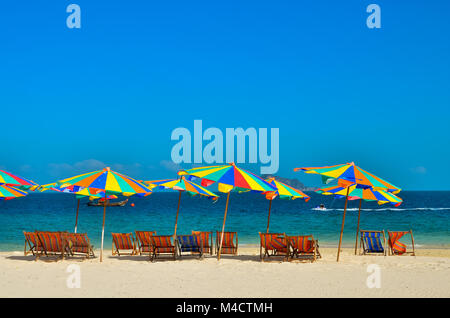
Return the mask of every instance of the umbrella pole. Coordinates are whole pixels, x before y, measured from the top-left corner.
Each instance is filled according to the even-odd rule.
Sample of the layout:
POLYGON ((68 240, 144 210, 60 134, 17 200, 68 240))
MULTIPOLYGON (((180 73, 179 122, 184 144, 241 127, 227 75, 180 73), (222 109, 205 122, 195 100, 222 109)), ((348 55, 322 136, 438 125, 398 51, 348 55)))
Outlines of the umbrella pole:
POLYGON ((345 220, 346 210, 347 210, 348 196, 350 187, 347 187, 347 191, 345 204, 342 223, 341 229, 339 242, 337 256, 337 262, 339 262, 339 259, 341 247, 343 233, 345 220))
POLYGON ((267 228, 266 233, 269 233, 270 215, 271 211, 272 200, 270 200, 269 203, 269 210, 268 215, 267 228))
MULTIPOLYGON (((180 207, 181 197, 181 191, 179 191, 179 195, 177 211, 175 223, 174 234, 173 239, 174 237, 174 244, 176 247, 177 243, 176 241, 177 225, 178 219, 180 207)), ((175 253, 177 253, 177 249, 175 247, 175 253)))
POLYGON ((104 208, 103 215, 102 232, 101 248, 100 255, 100 262, 102 262, 103 247, 104 239, 104 230, 105 222, 106 206, 106 201, 105 199, 104 208))
POLYGON ((74 233, 77 233, 77 226, 78 218, 80 203, 80 198, 79 200, 78 198, 77 203, 76 217, 75 226, 74 233))
POLYGON ((181 191, 179 191, 179 195, 178 204, 176 218, 175 222, 174 235, 174 239, 176 238, 177 228, 177 224, 179 213, 180 207, 181 195, 181 191))
POLYGON ((359 231, 360 222, 361 208, 362 203, 362 199, 360 199, 359 210, 358 214, 357 229, 356 233, 355 250, 355 256, 357 253, 357 247, 359 231))
POLYGON ((229 191, 227 197, 226 206, 224 215, 223 224, 221 235, 221 237, 218 250, 218 255, 217 257, 219 261, 220 259, 221 251, 224 234, 225 224, 227 213, 228 206, 230 194, 231 191, 229 191))

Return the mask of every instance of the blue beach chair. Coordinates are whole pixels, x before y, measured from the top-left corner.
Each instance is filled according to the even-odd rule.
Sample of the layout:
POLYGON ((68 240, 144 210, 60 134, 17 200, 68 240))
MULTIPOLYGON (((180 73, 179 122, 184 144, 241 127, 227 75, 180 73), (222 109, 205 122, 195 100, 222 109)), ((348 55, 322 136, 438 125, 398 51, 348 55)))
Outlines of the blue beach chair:
POLYGON ((177 242, 180 258, 182 255, 182 253, 187 252, 191 254, 198 254, 200 258, 203 256, 203 246, 201 237, 202 236, 193 234, 194 235, 177 235, 177 242))
POLYGON ((372 231, 360 230, 360 249, 363 248, 363 255, 370 254, 382 254, 386 256, 386 251, 384 247, 386 244, 386 240, 384 231, 372 231))

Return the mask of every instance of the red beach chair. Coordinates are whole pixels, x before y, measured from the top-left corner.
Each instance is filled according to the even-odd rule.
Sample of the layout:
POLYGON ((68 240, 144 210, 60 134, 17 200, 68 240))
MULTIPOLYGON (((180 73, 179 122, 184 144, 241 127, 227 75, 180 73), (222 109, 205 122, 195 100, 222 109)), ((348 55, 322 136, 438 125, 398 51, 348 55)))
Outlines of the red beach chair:
POLYGON ((64 259, 64 254, 66 251, 66 245, 65 232, 49 232, 35 231, 38 238, 36 249, 37 251, 42 250, 42 252, 35 254, 36 258, 35 257, 36 262, 42 254, 45 254, 47 257, 51 255, 59 256, 60 259, 64 259))
MULTIPOLYGON (((221 250, 221 254, 226 254, 237 255, 238 245, 238 237, 237 232, 224 232, 223 241, 221 250)), ((222 231, 217 231, 216 234, 216 253, 218 253, 222 231)))
POLYGON ((76 255, 74 254, 84 255, 86 258, 95 257, 95 255, 93 249, 93 245, 90 244, 90 241, 86 233, 67 233, 65 234, 68 245, 67 243, 67 246, 69 251, 72 256, 76 255))
POLYGON ((262 262, 267 256, 267 258, 275 256, 280 256, 285 257, 288 261, 289 253, 289 243, 285 234, 286 233, 259 233, 260 237, 260 258, 262 262))
POLYGON ((38 250, 37 251, 38 241, 39 240, 37 234, 34 232, 27 232, 23 231, 25 239, 24 255, 26 256, 30 253, 32 253, 34 257, 35 253, 42 252, 42 249, 38 250), (28 249, 27 247, 28 244, 28 249))
POLYGON ((156 235, 156 231, 135 231, 137 244, 138 244, 138 251, 139 255, 141 255, 145 253, 152 253, 152 247, 151 236, 156 235))
POLYGON ((119 255, 117 256, 126 255, 136 255, 137 253, 135 241, 132 233, 111 233, 113 242, 112 247, 112 255, 119 255), (122 251, 129 251, 128 253, 120 252, 122 251))
POLYGON ((408 231, 388 231, 387 230, 389 239, 388 239, 390 255, 401 255, 410 254, 413 256, 415 256, 414 238, 413 237, 412 230, 408 231), (405 234, 410 234, 411 238, 412 246, 412 251, 407 251, 407 245, 399 241, 405 234))
POLYGON ((313 235, 307 235, 305 236, 288 236, 289 245, 292 249, 291 255, 292 259, 305 260, 309 260, 313 262, 318 258, 322 258, 319 251, 318 240, 314 239, 313 235))
POLYGON ((176 248, 172 241, 173 236, 171 235, 155 235, 151 237, 153 251, 150 254, 150 260, 153 261, 156 257, 162 255, 160 254, 171 255, 175 260, 176 258, 176 248))

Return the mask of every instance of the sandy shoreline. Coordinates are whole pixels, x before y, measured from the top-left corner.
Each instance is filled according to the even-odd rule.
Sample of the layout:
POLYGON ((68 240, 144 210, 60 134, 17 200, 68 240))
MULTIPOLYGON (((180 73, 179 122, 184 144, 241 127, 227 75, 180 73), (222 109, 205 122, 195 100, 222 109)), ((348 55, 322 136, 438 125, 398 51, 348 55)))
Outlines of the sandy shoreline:
POLYGON ((214 256, 199 260, 188 256, 178 261, 160 260, 150 264, 147 257, 112 257, 109 250, 104 255, 104 262, 100 263, 98 258, 87 260, 71 259, 57 262, 41 261, 35 262, 33 256, 24 257, 22 252, 0 252, 0 297, 450 297, 450 249, 417 249, 417 257, 407 256, 398 257, 368 256, 355 256, 352 249, 346 247, 341 254, 341 263, 336 263, 336 248, 320 248, 323 258, 315 263, 283 262, 273 261, 261 263, 259 259, 259 249, 247 246, 240 249, 238 257, 225 256, 219 263, 214 256), (66 282, 71 273, 67 272, 68 266, 73 264, 80 265, 81 288, 68 288, 66 282), (381 288, 368 288, 366 281, 370 274, 366 271, 371 263, 379 266, 381 288))

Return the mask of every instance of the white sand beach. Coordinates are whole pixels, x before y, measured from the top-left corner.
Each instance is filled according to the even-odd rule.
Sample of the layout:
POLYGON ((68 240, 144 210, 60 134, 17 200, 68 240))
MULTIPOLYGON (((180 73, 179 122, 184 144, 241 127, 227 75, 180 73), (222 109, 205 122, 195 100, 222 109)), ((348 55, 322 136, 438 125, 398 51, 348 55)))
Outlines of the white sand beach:
POLYGON ((352 249, 344 249, 341 255, 341 262, 336 263, 336 249, 326 248, 321 249, 323 258, 314 263, 284 262, 273 261, 267 262, 259 262, 259 249, 255 247, 240 248, 239 256, 224 256, 219 263, 215 257, 206 256, 202 261, 189 256, 176 261, 160 259, 151 264, 145 256, 111 256, 111 251, 107 251, 102 264, 98 258, 87 260, 70 259, 58 262, 41 260, 35 262, 33 256, 23 256, 23 252, 0 252, 0 297, 273 297, 450 297, 450 249, 419 249, 416 256, 355 256, 352 249), (366 281, 370 274, 367 270, 369 264, 378 264, 380 271, 380 288, 368 288, 366 281), (79 265, 81 288, 68 288, 66 282, 70 274, 67 270, 71 264, 79 265))

